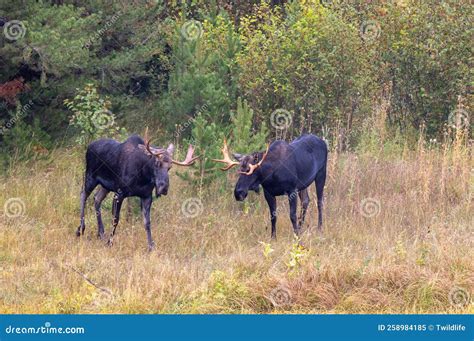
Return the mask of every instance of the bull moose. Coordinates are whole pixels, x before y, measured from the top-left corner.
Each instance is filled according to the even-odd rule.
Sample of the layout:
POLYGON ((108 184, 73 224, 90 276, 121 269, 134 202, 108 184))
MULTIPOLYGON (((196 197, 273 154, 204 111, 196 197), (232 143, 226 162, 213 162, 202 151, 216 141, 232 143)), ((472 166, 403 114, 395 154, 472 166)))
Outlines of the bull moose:
POLYGON ((145 137, 146 143, 140 136, 134 135, 121 143, 112 139, 101 139, 93 142, 88 146, 86 154, 86 167, 84 179, 84 185, 80 201, 80 225, 77 230, 76 235, 84 234, 85 226, 84 214, 87 198, 98 185, 102 186, 94 195, 94 203, 98 224, 98 237, 103 239, 105 234, 101 214, 101 204, 109 192, 114 192, 113 207, 113 230, 107 244, 111 245, 119 221, 121 206, 124 198, 136 196, 141 198, 141 209, 147 234, 148 246, 149 250, 154 249, 154 242, 152 238, 150 226, 150 213, 153 197, 153 188, 157 197, 167 194, 169 187, 169 178, 168 173, 172 165, 189 166, 193 164, 198 157, 193 156, 194 148, 190 144, 184 161, 180 162, 173 159, 174 145, 170 144, 166 149, 151 146, 147 136, 145 137))
POLYGON ((222 150, 223 159, 213 159, 213 160, 227 165, 221 170, 226 171, 235 166, 239 166, 239 178, 235 187, 234 194, 236 201, 244 201, 250 191, 258 192, 260 184, 263 188, 264 196, 270 209, 271 221, 271 235, 272 239, 276 238, 277 205, 275 196, 287 195, 289 199, 290 217, 295 234, 299 236, 305 217, 307 208, 310 201, 307 188, 314 182, 316 188, 318 212, 318 229, 322 230, 323 193, 326 179, 327 157, 328 152, 326 142, 312 134, 305 134, 288 143, 282 140, 278 140, 267 146, 266 152, 255 152, 249 155, 233 154, 235 161, 230 158, 227 144, 225 140, 222 150), (297 206, 297 195, 299 196, 302 204, 300 217, 298 223, 296 218, 297 206))

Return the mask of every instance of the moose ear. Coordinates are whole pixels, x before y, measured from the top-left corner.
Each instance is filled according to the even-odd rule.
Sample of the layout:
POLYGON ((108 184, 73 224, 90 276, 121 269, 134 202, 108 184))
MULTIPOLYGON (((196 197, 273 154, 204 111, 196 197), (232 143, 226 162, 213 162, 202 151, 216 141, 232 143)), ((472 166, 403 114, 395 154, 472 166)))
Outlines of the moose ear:
POLYGON ((232 153, 232 155, 234 158, 235 159, 240 162, 242 158, 244 155, 236 153, 232 153))
POLYGON ((168 154, 172 156, 174 152, 174 146, 171 142, 167 148, 167 150, 168 154))

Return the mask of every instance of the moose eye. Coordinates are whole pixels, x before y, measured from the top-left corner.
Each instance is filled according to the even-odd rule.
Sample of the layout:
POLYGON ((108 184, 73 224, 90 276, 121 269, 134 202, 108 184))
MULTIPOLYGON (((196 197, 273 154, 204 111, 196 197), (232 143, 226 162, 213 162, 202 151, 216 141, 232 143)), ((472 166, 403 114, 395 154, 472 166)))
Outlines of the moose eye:
POLYGON ((250 168, 248 164, 247 162, 246 164, 242 165, 241 170, 243 172, 247 172, 251 169, 250 168))

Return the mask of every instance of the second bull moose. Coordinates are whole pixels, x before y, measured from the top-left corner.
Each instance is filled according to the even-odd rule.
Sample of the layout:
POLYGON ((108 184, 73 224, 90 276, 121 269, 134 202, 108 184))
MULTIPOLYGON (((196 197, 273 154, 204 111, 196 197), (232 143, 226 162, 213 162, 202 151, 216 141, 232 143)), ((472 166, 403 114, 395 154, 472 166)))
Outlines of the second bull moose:
POLYGON ((307 188, 314 182, 316 188, 318 212, 318 228, 322 230, 323 195, 326 177, 327 159, 328 150, 325 141, 311 134, 304 134, 290 143, 280 140, 275 141, 267 147, 266 152, 255 152, 249 155, 232 154, 236 161, 231 159, 226 141, 222 149, 223 159, 213 161, 227 164, 222 170, 226 171, 238 165, 240 176, 235 187, 234 194, 237 201, 243 201, 247 196, 249 190, 258 191, 260 184, 263 188, 264 195, 270 209, 271 221, 271 237, 276 238, 277 205, 275 196, 287 195, 289 199, 290 217, 295 234, 299 235, 305 218, 306 211, 310 201, 307 188), (302 207, 299 221, 297 221, 297 199, 299 195, 302 207))

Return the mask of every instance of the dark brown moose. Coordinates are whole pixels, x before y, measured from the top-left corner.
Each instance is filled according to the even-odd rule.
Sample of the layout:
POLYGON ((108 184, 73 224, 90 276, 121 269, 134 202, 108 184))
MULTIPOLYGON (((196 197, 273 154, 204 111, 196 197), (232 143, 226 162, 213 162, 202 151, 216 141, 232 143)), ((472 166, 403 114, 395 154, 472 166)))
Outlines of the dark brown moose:
POLYGON ((112 245, 112 240, 119 222, 120 212, 123 200, 128 197, 139 197, 141 201, 141 206, 148 242, 149 251, 154 248, 154 242, 152 238, 150 224, 150 212, 153 198, 152 193, 154 188, 157 198, 168 193, 169 185, 169 177, 168 173, 172 165, 189 166, 193 164, 198 157, 193 157, 194 147, 190 145, 184 161, 180 162, 173 159, 174 146, 170 144, 166 149, 151 146, 147 135, 144 139, 134 134, 123 143, 110 139, 101 139, 91 143, 88 147, 86 154, 86 168, 84 180, 84 186, 81 196, 80 213, 81 221, 76 233, 77 237, 84 233, 85 227, 84 212, 87 199, 97 185, 101 186, 94 196, 94 202, 98 223, 98 237, 103 239, 105 235, 101 214, 101 204, 109 192, 114 192, 113 207, 113 230, 107 244, 112 245))

